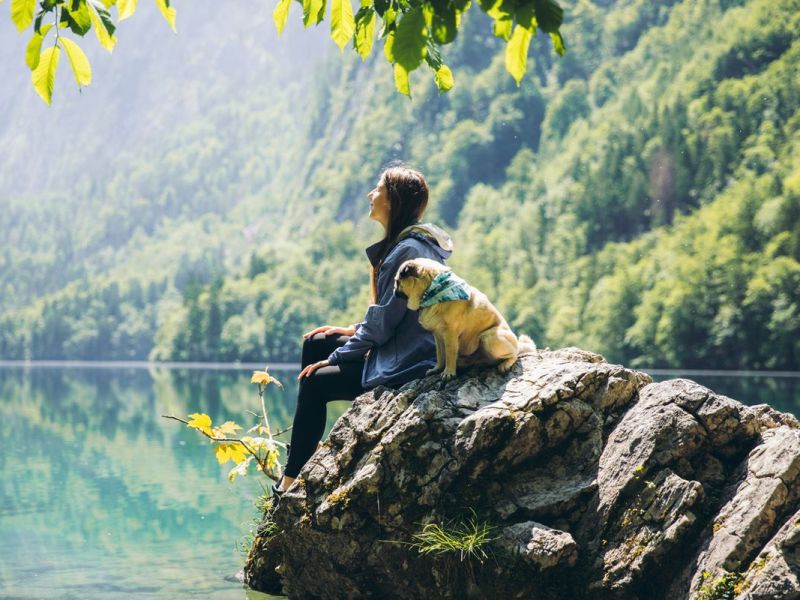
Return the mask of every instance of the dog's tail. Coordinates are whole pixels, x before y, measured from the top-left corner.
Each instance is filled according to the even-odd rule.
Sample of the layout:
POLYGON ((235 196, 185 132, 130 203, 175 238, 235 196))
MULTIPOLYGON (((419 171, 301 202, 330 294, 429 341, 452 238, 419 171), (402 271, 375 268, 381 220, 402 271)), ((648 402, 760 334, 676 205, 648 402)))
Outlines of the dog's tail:
POLYGON ((537 348, 535 342, 529 336, 525 334, 521 334, 518 339, 518 354, 526 352, 534 352, 537 348))

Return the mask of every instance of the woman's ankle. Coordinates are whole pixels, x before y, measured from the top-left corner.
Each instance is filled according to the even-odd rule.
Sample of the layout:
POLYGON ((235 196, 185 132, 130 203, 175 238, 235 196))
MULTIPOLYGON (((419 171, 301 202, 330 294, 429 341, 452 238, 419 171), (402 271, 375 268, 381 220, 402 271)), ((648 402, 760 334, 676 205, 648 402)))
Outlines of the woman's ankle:
POLYGON ((294 482, 296 478, 285 475, 280 479, 279 486, 284 491, 288 489, 294 482))

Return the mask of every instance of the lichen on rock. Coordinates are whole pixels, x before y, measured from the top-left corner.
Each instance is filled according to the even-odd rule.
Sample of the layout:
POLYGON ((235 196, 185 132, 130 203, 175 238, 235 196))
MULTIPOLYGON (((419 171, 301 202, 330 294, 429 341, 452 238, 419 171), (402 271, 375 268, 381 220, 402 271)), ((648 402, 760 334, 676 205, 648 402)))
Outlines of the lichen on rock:
POLYGON ((412 382, 397 390, 380 387, 360 396, 336 423, 327 441, 303 468, 297 485, 271 504, 245 567, 245 581, 253 588, 297 598, 699 598, 704 579, 735 573, 737 598, 791 598, 800 596, 800 512, 800 425, 795 418, 762 405, 750 408, 684 378, 654 384, 648 375, 606 362, 601 356, 575 348, 526 353, 508 375, 486 368, 466 370, 444 386, 436 375, 412 382), (425 523, 459 519, 473 512, 495 532, 484 548, 488 559, 442 554, 421 555, 412 542, 425 523))

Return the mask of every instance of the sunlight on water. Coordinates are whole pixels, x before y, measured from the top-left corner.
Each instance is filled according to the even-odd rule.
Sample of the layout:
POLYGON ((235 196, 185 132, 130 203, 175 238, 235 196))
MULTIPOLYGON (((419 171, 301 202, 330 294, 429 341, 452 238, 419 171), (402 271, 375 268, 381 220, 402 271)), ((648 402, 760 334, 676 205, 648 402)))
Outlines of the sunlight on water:
MULTIPOLYGON (((250 371, 225 371, 70 369, 0 369, 0 471, 0 598, 110 598, 133 597, 173 598, 191 596, 222 598, 268 598, 246 590, 233 578, 245 560, 236 545, 245 542, 258 512, 253 503, 269 482, 254 475, 231 484, 225 478, 232 463, 219 466, 206 439, 179 423, 159 417, 164 413, 184 417, 193 412, 207 412, 216 423, 230 418, 244 425, 256 422, 246 410, 259 410, 256 386, 249 383, 250 371)), ((267 406, 274 429, 290 426, 297 394, 296 372, 273 372, 287 388, 268 387, 267 406)), ((330 403, 327 430, 350 403, 330 403)))

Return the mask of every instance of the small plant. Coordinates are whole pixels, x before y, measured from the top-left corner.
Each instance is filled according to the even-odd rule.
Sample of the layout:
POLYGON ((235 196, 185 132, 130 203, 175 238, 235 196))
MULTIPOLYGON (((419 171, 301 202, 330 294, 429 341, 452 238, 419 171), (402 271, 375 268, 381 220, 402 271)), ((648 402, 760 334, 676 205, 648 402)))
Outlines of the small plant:
POLYGON ((712 577, 711 573, 707 571, 703 571, 701 575, 702 581, 698 596, 698 600, 733 600, 736 594, 736 587, 744 576, 744 573, 726 571, 718 577, 712 577))
POLYGON ((209 415, 202 413, 191 414, 188 421, 171 415, 161 415, 165 418, 176 420, 196 430, 211 440, 217 460, 221 465, 231 460, 235 466, 228 472, 228 478, 231 482, 238 476, 246 476, 250 463, 255 463, 257 469, 275 481, 280 480, 279 447, 286 448, 286 443, 274 439, 291 428, 273 434, 269 422, 264 397, 265 386, 272 383, 283 389, 282 384, 265 371, 254 371, 250 383, 257 383, 261 406, 261 415, 252 412, 260 420, 246 432, 255 435, 237 437, 237 432, 243 428, 233 421, 227 421, 218 426, 213 426, 209 415))
POLYGON ((413 534, 414 542, 408 544, 412 547, 416 548, 420 554, 449 555, 453 553, 458 553, 462 562, 467 558, 475 558, 481 563, 488 557, 483 547, 493 540, 489 535, 495 527, 485 522, 479 522, 473 509, 472 516, 467 522, 452 520, 441 525, 437 523, 427 523, 420 532, 413 534))

